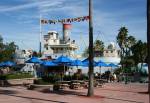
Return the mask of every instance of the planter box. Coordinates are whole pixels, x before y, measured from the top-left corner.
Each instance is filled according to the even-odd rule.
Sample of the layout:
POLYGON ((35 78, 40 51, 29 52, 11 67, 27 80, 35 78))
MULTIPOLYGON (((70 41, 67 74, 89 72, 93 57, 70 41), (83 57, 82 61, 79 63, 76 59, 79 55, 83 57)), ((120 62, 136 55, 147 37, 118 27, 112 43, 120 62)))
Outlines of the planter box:
POLYGON ((22 79, 18 79, 4 80, 0 80, 0 86, 11 85, 9 86, 20 85, 29 84, 33 84, 34 80, 34 78, 26 78, 22 79))

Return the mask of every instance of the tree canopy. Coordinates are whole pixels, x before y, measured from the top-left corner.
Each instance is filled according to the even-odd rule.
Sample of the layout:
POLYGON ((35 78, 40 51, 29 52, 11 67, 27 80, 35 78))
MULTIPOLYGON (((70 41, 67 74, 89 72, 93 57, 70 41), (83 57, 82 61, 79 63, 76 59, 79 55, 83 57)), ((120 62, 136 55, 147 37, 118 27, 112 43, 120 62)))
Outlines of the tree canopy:
POLYGON ((120 64, 121 63, 123 67, 128 68, 134 65, 135 66, 139 65, 137 64, 140 63, 144 63, 146 61, 147 53, 147 43, 145 42, 143 42, 140 40, 137 41, 135 37, 134 36, 130 36, 128 33, 128 29, 125 27, 121 27, 119 30, 119 32, 116 38, 118 44, 121 50, 121 60, 120 64))
POLYGON ((0 35, 0 62, 9 60, 13 60, 14 58, 14 56, 16 48, 18 48, 18 47, 14 42, 6 43, 3 42, 3 39, 0 35))
MULTIPOLYGON (((104 42, 100 40, 96 40, 94 43, 94 48, 93 46, 94 52, 94 56, 97 56, 95 57, 100 56, 101 56, 103 52, 104 48, 104 42)), ((88 47, 87 49, 86 47, 82 55, 85 57, 88 57, 89 51, 88 47)))

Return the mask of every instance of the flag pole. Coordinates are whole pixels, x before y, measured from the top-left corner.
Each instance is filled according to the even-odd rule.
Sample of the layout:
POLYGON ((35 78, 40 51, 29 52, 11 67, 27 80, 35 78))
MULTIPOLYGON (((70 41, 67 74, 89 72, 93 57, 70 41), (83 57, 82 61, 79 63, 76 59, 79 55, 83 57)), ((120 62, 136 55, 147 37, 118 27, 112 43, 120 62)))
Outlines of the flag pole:
POLYGON ((41 58, 42 52, 41 54, 41 49, 42 45, 41 47, 42 43, 42 22, 41 24, 42 17, 40 13, 40 28, 39 41, 39 54, 41 58))

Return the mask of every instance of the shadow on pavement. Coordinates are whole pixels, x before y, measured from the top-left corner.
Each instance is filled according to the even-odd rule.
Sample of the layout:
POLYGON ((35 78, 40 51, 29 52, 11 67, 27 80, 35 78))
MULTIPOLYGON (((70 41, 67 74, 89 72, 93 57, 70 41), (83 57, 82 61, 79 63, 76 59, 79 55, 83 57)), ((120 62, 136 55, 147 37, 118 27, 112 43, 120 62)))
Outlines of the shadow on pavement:
POLYGON ((125 92, 136 93, 140 93, 138 92, 133 91, 121 90, 114 89, 110 89, 106 88, 108 89, 100 89, 103 90, 112 91, 125 92))
POLYGON ((64 90, 55 91, 51 90, 51 92, 49 89, 45 89, 39 92, 46 93, 51 93, 61 95, 74 95, 81 96, 85 96, 87 95, 83 92, 76 91, 64 90))
POLYGON ((12 90, 0 90, 0 94, 6 94, 4 95, 11 94, 17 94, 19 92, 12 90))
POLYGON ((145 92, 137 92, 140 94, 147 94, 148 96, 149 92, 147 91, 145 92))
POLYGON ((27 99, 31 99, 43 101, 53 102, 58 103, 69 103, 67 102, 58 101, 46 99, 38 98, 31 97, 21 96, 10 94, 6 94, 9 96, 18 97, 27 99))
POLYGON ((122 99, 110 97, 104 97, 107 99, 118 100, 126 102, 124 101, 128 102, 139 103, 143 103, 145 102, 140 102, 132 100, 122 99))

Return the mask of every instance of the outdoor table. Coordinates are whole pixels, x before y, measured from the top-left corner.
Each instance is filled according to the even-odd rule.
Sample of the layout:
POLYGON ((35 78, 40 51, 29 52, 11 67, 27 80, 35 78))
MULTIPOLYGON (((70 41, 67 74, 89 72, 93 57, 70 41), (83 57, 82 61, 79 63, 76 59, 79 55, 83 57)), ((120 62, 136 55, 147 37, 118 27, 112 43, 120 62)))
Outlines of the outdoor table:
POLYGON ((80 83, 72 83, 71 86, 72 89, 80 89, 81 85, 80 83))
POLYGON ((57 81, 56 83, 59 87, 61 89, 69 88, 70 84, 69 86, 70 81, 57 81))
POLYGON ((80 84, 84 83, 84 81, 78 80, 73 80, 70 82, 75 83, 82 83, 80 84))

